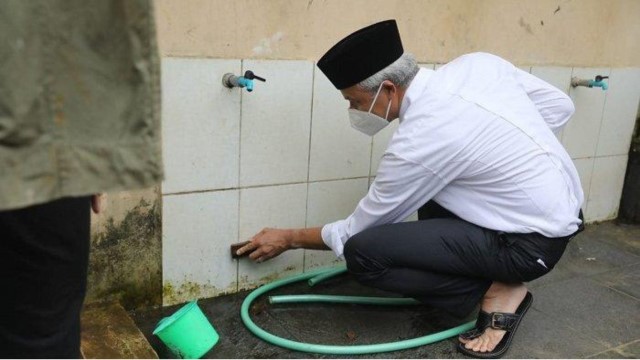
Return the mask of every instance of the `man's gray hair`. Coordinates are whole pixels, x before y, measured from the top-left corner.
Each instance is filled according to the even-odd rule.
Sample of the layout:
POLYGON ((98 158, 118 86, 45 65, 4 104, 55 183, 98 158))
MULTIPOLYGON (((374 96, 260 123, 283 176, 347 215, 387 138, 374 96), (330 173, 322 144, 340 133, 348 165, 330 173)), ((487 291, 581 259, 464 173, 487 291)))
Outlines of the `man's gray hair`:
POLYGON ((413 55, 405 52, 394 62, 370 77, 358 83, 358 87, 359 87, 369 92, 376 92, 383 81, 389 80, 399 87, 406 88, 413 79, 419 70, 419 67, 413 55))

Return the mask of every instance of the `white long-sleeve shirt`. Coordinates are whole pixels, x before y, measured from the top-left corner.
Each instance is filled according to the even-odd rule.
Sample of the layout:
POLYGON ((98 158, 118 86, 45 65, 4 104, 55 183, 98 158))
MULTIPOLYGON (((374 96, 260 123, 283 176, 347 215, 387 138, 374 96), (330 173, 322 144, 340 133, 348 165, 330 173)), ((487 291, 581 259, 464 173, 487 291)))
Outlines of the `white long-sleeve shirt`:
POLYGON ((567 153, 553 133, 566 123, 575 110, 571 100, 561 91, 496 56, 484 53, 475 53, 459 57, 436 71, 421 68, 406 91, 400 109, 399 124, 381 160, 376 177, 367 194, 348 218, 325 225, 322 229, 322 239, 338 256, 342 255, 344 245, 351 236, 372 226, 400 222, 432 199, 464 220, 486 228, 513 233, 527 233, 536 232, 548 237, 567 236, 576 231, 580 222, 578 215, 584 197, 576 169, 567 153))

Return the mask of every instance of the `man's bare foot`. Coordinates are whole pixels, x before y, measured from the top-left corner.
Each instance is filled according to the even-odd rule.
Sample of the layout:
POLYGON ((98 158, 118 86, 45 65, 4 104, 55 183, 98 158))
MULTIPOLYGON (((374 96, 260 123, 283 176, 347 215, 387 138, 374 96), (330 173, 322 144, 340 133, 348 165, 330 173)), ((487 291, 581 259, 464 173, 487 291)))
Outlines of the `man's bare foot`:
MULTIPOLYGON (((518 307, 525 297, 527 293, 527 289, 522 283, 516 284, 509 284, 497 282, 493 282, 482 300, 481 309, 488 313, 496 312, 515 313, 518 307)), ((465 344, 465 348, 478 352, 489 352, 493 350, 502 339, 506 331, 487 328, 483 334, 479 337, 471 340, 459 339, 461 343, 465 344)))

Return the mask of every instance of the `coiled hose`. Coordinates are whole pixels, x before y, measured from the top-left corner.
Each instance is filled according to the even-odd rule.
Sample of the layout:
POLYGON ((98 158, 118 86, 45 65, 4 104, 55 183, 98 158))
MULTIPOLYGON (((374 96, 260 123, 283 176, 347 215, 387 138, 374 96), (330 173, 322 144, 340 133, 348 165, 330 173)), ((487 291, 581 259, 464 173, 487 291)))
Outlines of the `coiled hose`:
MULTIPOLYGON (((297 351, 324 354, 349 355, 366 354, 386 352, 401 350, 417 347, 440 341, 457 335, 474 327, 475 320, 453 328, 436 333, 412 339, 385 343, 366 345, 330 345, 303 343, 283 338, 272 334, 262 329, 253 322, 249 314, 251 303, 260 296, 272 290, 292 283, 309 279, 308 284, 312 286, 329 278, 345 272, 347 267, 339 267, 328 269, 321 269, 296 275, 261 286, 249 294, 242 303, 241 310, 241 318, 246 327, 259 338, 274 345, 297 351)), ((416 300, 408 298, 391 298, 323 295, 287 295, 269 297, 270 303, 313 302, 322 302, 381 305, 403 305, 420 304, 416 300)))

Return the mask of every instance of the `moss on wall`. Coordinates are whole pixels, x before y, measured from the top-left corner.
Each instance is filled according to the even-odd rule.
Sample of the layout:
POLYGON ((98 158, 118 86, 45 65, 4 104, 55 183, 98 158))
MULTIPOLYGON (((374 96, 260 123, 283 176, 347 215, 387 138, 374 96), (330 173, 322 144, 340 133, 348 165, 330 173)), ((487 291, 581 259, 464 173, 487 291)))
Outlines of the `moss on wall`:
POLYGON ((143 198, 125 214, 121 221, 117 221, 112 217, 108 218, 102 228, 92 234, 88 283, 87 302, 111 300, 119 300, 127 310, 145 307, 161 306, 162 300, 161 215, 159 199, 151 203, 143 198))
POLYGON ((196 282, 186 280, 178 285, 170 282, 165 283, 163 287, 163 296, 165 305, 172 305, 182 303, 196 299, 205 298, 215 296, 220 296, 235 293, 237 292, 236 282, 232 282, 227 288, 217 288, 209 284, 196 283, 196 282))

